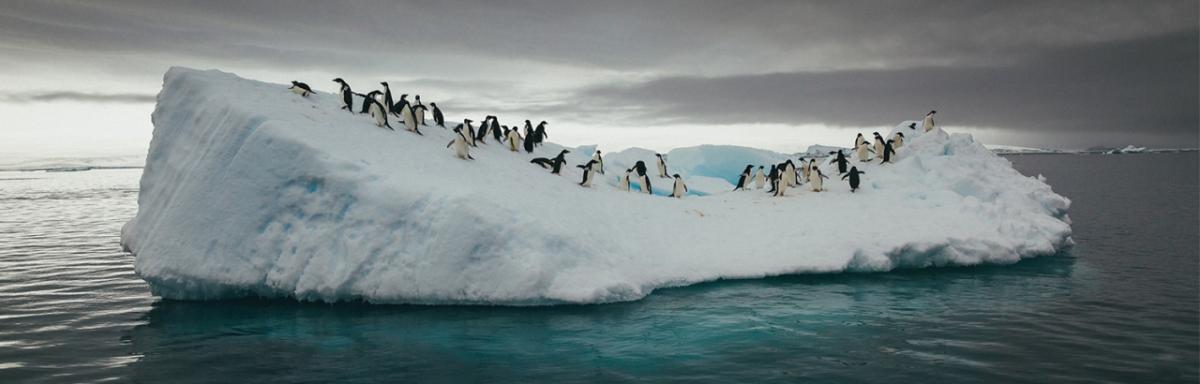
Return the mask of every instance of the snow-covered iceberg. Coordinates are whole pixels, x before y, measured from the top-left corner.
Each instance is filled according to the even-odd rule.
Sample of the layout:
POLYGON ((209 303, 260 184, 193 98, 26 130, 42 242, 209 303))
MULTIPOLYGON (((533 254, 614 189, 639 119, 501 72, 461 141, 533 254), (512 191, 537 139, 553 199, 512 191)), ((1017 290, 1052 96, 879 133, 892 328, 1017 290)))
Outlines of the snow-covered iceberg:
MULTIPOLYGON (((534 156, 554 156, 562 147, 549 143, 530 154, 510 152, 491 142, 473 150, 474 161, 458 160, 446 146, 452 133, 430 124, 423 136, 377 128, 370 118, 340 110, 335 96, 322 92, 305 99, 286 91, 286 86, 245 80, 227 73, 174 68, 168 71, 152 117, 155 128, 141 183, 138 214, 122 230, 123 245, 136 255, 135 268, 156 295, 176 299, 215 299, 247 296, 288 297, 302 300, 525 305, 610 302, 639 299, 657 288, 728 278, 748 278, 797 273, 827 273, 1014 262, 1023 258, 1055 253, 1071 243, 1067 199, 1054 193, 1043 179, 1023 176, 969 136, 938 131, 909 137, 895 164, 858 166, 866 171, 862 189, 852 194, 831 165, 823 165, 828 191, 817 193, 798 187, 781 199, 758 191, 730 192, 728 182, 744 165, 783 160, 774 152, 732 147, 697 147, 673 151, 668 156, 671 173, 685 173, 705 194, 676 199, 617 190, 617 178, 632 161, 643 160, 653 168, 653 152, 635 149, 606 152, 606 173, 593 188, 580 188, 578 164, 590 157, 595 147, 575 148, 563 175, 554 175, 528 162, 534 156)), ((670 188, 669 179, 655 179, 654 189, 670 188)), ((450 120, 461 121, 449 107, 450 120)))

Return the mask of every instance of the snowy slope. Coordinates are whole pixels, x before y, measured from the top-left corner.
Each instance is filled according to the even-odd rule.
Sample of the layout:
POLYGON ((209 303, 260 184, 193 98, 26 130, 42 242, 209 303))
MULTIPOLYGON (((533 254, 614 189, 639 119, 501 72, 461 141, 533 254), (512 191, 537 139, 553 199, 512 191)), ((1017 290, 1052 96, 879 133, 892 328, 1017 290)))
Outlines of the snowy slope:
MULTIPOLYGON (((425 136, 376 128, 370 118, 339 110, 336 97, 322 92, 306 99, 287 92, 286 86, 245 80, 227 73, 174 68, 167 72, 153 117, 155 129, 141 184, 138 214, 123 228, 122 241, 136 256, 135 269, 158 296, 177 299, 217 299, 251 295, 331 301, 364 300, 380 303, 449 303, 524 305, 607 302, 639 299, 657 288, 725 278, 749 278, 793 273, 890 270, 896 268, 1014 262, 1022 258, 1050 254, 1071 243, 1066 200, 1041 180, 1020 175, 1009 163, 966 136, 937 131, 910 139, 894 165, 865 165, 864 188, 853 195, 828 164, 827 192, 793 189, 782 199, 759 192, 718 192, 710 172, 725 172, 726 165, 778 161, 768 153, 705 146, 670 153, 671 172, 689 171, 710 195, 677 199, 618 191, 614 185, 624 166, 639 158, 653 167, 653 153, 642 150, 615 151, 606 158, 608 172, 594 188, 582 188, 574 165, 591 156, 590 147, 574 151, 564 176, 553 175, 529 162, 530 154, 509 152, 492 142, 472 151, 476 161, 458 160, 446 146, 451 133, 435 126, 424 127, 425 136)), ((560 148, 548 143, 534 155, 552 157, 560 148)), ((655 189, 669 189, 668 179, 654 179, 655 189)), ((320 89, 332 89, 332 85, 309 82, 320 89)), ((449 109, 448 121, 462 120, 449 109)), ((512 123, 526 117, 501 117, 512 123)))

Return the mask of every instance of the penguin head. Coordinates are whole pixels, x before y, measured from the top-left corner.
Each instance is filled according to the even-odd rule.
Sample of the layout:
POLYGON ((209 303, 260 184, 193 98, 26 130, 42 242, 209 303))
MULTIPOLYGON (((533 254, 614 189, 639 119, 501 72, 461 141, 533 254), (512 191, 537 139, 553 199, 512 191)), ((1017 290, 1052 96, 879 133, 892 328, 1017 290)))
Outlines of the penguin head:
POLYGON ((437 106, 437 104, 432 102, 431 101, 430 106, 432 106, 436 108, 437 106))
POLYGON ((298 85, 298 82, 296 81, 291 81, 291 84, 294 86, 298 85))
POLYGON ((760 170, 764 168, 764 167, 760 165, 758 168, 759 170, 760 168, 760 170))
POLYGON ((897 132, 896 134, 898 137, 903 138, 904 136, 902 132, 897 132))
POLYGON ((415 95, 415 99, 418 100, 420 100, 420 96, 419 95, 415 95))
POLYGON ((911 123, 908 127, 911 129, 915 129, 916 123, 911 123))
POLYGON ((331 81, 342 84, 345 84, 344 80, 341 78, 336 78, 331 81))
POLYGON ((676 174, 673 175, 673 178, 678 179, 682 178, 681 177, 680 175, 676 173, 676 174))
POLYGON ((380 82, 381 85, 386 88, 389 86, 387 82, 380 82))
POLYGON ((932 110, 927 114, 929 115, 933 115, 937 113, 937 111, 936 110, 932 110))
POLYGON ((464 123, 467 123, 468 124, 473 122, 473 120, 469 119, 464 119, 464 123))
POLYGON ((661 159, 662 155, 658 153, 655 154, 656 157, 661 159))
POLYGON ((401 94, 400 97, 401 100, 405 99, 407 96, 407 94, 401 94))
POLYGON ((453 130, 453 132, 457 133, 461 133, 462 127, 462 125, 458 125, 460 126, 456 126, 453 130))

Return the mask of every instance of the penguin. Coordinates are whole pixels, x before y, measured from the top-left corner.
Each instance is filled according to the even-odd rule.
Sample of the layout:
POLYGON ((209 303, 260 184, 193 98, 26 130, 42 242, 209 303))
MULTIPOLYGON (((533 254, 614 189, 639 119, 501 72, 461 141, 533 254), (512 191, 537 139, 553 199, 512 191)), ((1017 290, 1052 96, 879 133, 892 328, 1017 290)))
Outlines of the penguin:
POLYGON ((474 121, 469 119, 464 119, 464 133, 466 136, 468 144, 472 147, 476 147, 475 139, 476 135, 475 128, 470 124, 474 121))
POLYGON ((638 180, 642 190, 648 194, 653 194, 650 179, 647 172, 647 167, 643 161, 640 160, 635 163, 634 170, 636 171, 638 180))
POLYGON ((368 93, 369 94, 362 94, 354 93, 357 95, 364 98, 364 101, 362 105, 359 113, 364 114, 370 113, 370 100, 378 101, 377 97, 381 92, 376 90, 368 93))
POLYGON ((856 150, 858 159, 861 162, 867 162, 870 160, 868 152, 874 152, 870 147, 870 146, 865 140, 858 145, 856 150))
POLYGON ((421 103, 420 96, 416 95, 415 97, 414 108, 416 120, 417 124, 422 125, 427 125, 425 121, 425 111, 427 108, 421 103))
POLYGON ((593 179, 594 179, 596 171, 595 167, 598 162, 594 160, 590 160, 589 162, 583 165, 579 165, 578 167, 583 169, 582 181, 578 185, 585 187, 590 187, 593 179))
POLYGON ((881 157, 883 152, 884 146, 884 141, 882 137, 878 132, 874 132, 874 152, 876 155, 876 157, 881 157))
POLYGON ((403 121, 407 130, 418 134, 423 135, 420 131, 416 123, 415 115, 411 106, 406 103, 400 106, 400 114, 403 121))
POLYGON ((743 171, 740 175, 738 180, 733 191, 743 190, 747 190, 750 181, 752 176, 751 176, 753 165, 747 165, 743 171))
POLYGON ((544 140, 548 138, 548 136, 546 133, 545 127, 548 123, 545 121, 541 121, 537 126, 534 131, 536 139, 535 138, 534 144, 540 147, 544 140))
MULTIPOLYGON (((784 165, 777 168, 781 170, 779 173, 778 179, 775 183, 774 197, 781 197, 785 196, 785 191, 789 188, 789 184, 787 178, 787 174, 790 172, 785 172, 788 166, 784 165)), ((795 177, 794 176, 794 171, 790 173, 795 177)))
POLYGON ((343 105, 341 109, 345 109, 353 114, 353 106, 352 102, 354 94, 350 87, 342 78, 336 78, 332 81, 340 84, 339 92, 343 102, 343 105))
POLYGON ((597 172, 602 175, 605 173, 604 170, 602 155, 600 150, 596 150, 592 158, 592 160, 597 162, 599 164, 597 165, 598 169, 597 172))
POLYGON ((423 134, 417 129, 421 124, 423 126, 421 116, 423 116, 428 107, 418 104, 411 108, 415 116, 414 117, 417 123, 414 127, 413 131, 419 134, 423 134))
POLYGON ((380 102, 374 98, 364 98, 364 105, 367 106, 369 112, 374 119, 378 127, 385 127, 391 130, 395 131, 389 124, 387 120, 387 114, 386 110, 380 102))
POLYGON ((303 97, 306 97, 314 92, 312 90, 307 84, 301 82, 295 81, 291 81, 292 86, 288 88, 290 91, 303 97))
POLYGON ((800 172, 802 177, 801 181, 808 182, 811 174, 810 167, 813 163, 813 161, 806 161, 802 156, 799 159, 800 172))
POLYGON ((760 165, 757 169, 754 176, 754 180, 756 187, 756 189, 760 190, 764 188, 765 180, 764 167, 760 165))
POLYGON ((532 139, 533 135, 533 127, 530 121, 531 120, 525 120, 524 129, 524 137, 527 139, 532 139))
POLYGON ((475 133, 474 141, 477 143, 486 144, 485 141, 488 135, 488 131, 490 128, 489 122, 490 116, 487 116, 481 123, 480 129, 475 133))
POLYGON ((677 198, 682 198, 688 191, 688 190, 683 180, 679 174, 673 174, 674 183, 671 196, 677 198))
POLYGON ((916 130, 916 123, 914 122, 913 123, 909 123, 911 124, 907 127, 911 130, 916 130))
POLYGON ((894 149, 898 149, 902 147, 904 139, 904 136, 902 132, 896 132, 892 139, 894 142, 894 146, 893 144, 894 149))
POLYGON ((408 94, 401 94, 400 99, 393 105, 390 112, 399 116, 402 112, 403 107, 409 105, 408 101, 406 99, 408 94))
POLYGON ((620 177, 619 182, 619 189, 623 191, 631 191, 630 184, 630 176, 634 169, 630 168, 625 171, 624 175, 620 177))
POLYGON ((385 110, 391 113, 394 104, 394 100, 388 84, 387 82, 380 82, 384 89, 383 95, 384 93, 384 99, 383 104, 387 109, 385 110))
POLYGON ((891 163, 895 155, 895 151, 893 147, 893 140, 888 140, 883 147, 881 159, 881 164, 891 163))
POLYGON ((796 168, 794 163, 789 159, 782 165, 781 178, 784 183, 789 187, 793 187, 797 185, 796 174, 796 168))
POLYGON ((823 189, 823 180, 821 179, 826 179, 827 177, 821 173, 820 169, 815 164, 811 167, 813 175, 812 179, 810 183, 812 191, 817 192, 821 192, 823 189))
POLYGON ((474 160, 474 158, 470 156, 466 137, 462 131, 462 127, 458 125, 453 131, 456 135, 453 140, 448 143, 447 148, 453 145, 456 152, 456 156, 465 160, 474 160))
POLYGON ((499 143, 503 141, 501 130, 501 125, 500 125, 496 116, 491 116, 491 124, 489 129, 491 132, 495 141, 499 143))
POLYGON ((657 160, 658 177, 663 178, 671 178, 667 173, 667 167, 665 163, 665 160, 662 154, 655 153, 657 160))
POLYGON ((848 179, 852 194, 858 189, 860 185, 860 175, 865 174, 865 172, 858 171, 856 167, 852 167, 845 175, 842 176, 843 181, 848 179))
POLYGON ((547 169, 551 169, 552 174, 560 174, 562 164, 565 163, 565 154, 569 153, 569 150, 563 149, 554 159, 549 159, 542 157, 535 158, 530 161, 531 163, 539 165, 547 169))
POLYGON ((845 156, 841 149, 835 152, 830 152, 830 155, 835 155, 835 158, 830 161, 836 164, 840 175, 846 172, 846 168, 849 162, 845 156))
POLYGON ((776 164, 772 164, 769 172, 767 176, 767 180, 770 184, 770 187, 767 193, 774 193, 777 188, 779 170, 776 164))
POLYGON ((866 142, 866 140, 863 135, 862 133, 858 133, 856 138, 855 141, 853 148, 858 148, 862 143, 866 142))
POLYGON ((509 128, 505 127, 506 133, 506 140, 508 147, 511 152, 518 152, 518 147, 521 145, 519 144, 521 140, 519 133, 515 128, 510 130, 509 128))
POLYGON ((932 110, 925 115, 923 122, 923 128, 925 132, 929 132, 935 128, 935 123, 933 117, 936 113, 936 110, 932 110))
POLYGON ((432 103, 430 104, 433 108, 432 112, 435 123, 439 126, 445 128, 444 121, 444 116, 439 108, 436 103, 432 103))
POLYGON ((526 133, 523 139, 523 149, 528 153, 532 153, 534 149, 534 133, 530 127, 527 119, 525 130, 526 133))

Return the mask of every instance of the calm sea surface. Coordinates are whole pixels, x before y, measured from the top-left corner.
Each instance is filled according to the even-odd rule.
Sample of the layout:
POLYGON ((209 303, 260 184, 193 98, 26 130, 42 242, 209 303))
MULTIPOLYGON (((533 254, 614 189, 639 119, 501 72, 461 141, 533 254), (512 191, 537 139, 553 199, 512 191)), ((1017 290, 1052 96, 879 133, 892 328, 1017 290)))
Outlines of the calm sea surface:
POLYGON ((1074 200, 1071 212, 1077 245, 1068 253, 1002 266, 933 269, 871 274, 810 275, 713 283, 658 291, 641 301, 619 304, 525 308, 334 305, 280 301, 181 302, 156 300, 132 270, 133 257, 119 250, 119 228, 135 214, 139 170, 100 170, 67 173, 0 172, 0 383, 151 382, 570 382, 574 381, 871 382, 1197 382, 1200 363, 1200 228, 1197 153, 1114 156, 1038 155, 1008 157, 1026 175, 1044 174, 1056 191, 1074 200))

